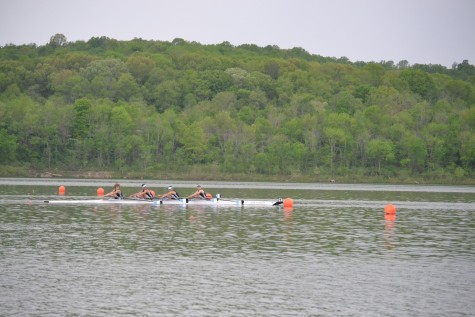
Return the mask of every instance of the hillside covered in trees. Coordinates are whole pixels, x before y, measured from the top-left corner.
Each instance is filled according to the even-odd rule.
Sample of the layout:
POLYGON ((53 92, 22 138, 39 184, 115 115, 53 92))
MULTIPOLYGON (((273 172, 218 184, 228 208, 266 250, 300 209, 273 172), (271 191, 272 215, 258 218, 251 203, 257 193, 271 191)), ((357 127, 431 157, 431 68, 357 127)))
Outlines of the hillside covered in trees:
POLYGON ((141 40, 119 41, 105 37, 94 37, 87 41, 68 42, 63 34, 55 34, 47 45, 7 45, 0 48, 0 176, 26 176, 32 173, 75 171, 110 171, 116 177, 193 177, 222 178, 231 175, 252 179, 272 177, 325 181, 331 178, 350 180, 372 177, 376 180, 403 180, 408 178, 450 183, 471 180, 475 175, 475 67, 466 60, 449 69, 440 65, 410 65, 408 61, 351 62, 346 58, 333 58, 310 54, 300 47, 287 50, 274 46, 259 47, 253 44, 234 46, 226 42, 216 45, 208 45, 176 39, 171 42, 141 40))

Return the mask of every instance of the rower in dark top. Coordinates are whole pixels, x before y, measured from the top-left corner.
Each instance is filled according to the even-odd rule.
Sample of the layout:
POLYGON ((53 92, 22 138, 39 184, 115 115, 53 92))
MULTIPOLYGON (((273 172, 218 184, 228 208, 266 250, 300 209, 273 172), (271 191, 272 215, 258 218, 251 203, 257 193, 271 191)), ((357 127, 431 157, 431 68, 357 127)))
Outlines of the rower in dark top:
POLYGON ((192 198, 207 199, 208 197, 201 185, 197 185, 197 190, 192 194, 185 198, 189 199, 192 198))
POLYGON ((152 200, 154 196, 154 195, 152 191, 148 189, 146 184, 142 184, 141 186, 142 190, 139 192, 131 195, 130 197, 135 198, 149 199, 152 200))
POLYGON ((179 196, 178 192, 174 190, 172 186, 168 186, 168 192, 157 196, 157 198, 165 198, 175 200, 179 200, 179 196))
POLYGON ((104 195, 104 197, 111 197, 115 199, 122 199, 123 197, 120 185, 119 183, 116 183, 112 191, 104 195))

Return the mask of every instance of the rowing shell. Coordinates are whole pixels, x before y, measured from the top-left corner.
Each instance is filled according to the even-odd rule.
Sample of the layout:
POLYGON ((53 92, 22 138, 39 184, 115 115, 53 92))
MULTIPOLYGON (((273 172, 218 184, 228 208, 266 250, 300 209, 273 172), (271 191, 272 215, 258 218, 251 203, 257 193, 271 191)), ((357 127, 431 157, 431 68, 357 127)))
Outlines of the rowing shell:
POLYGON ((179 205, 183 206, 190 205, 230 206, 278 206, 284 202, 280 199, 275 201, 245 200, 226 200, 214 198, 209 200, 204 200, 184 199, 185 198, 177 200, 152 200, 130 199, 101 199, 79 200, 44 200, 44 203, 53 204, 119 204, 134 205, 138 204, 159 205, 179 205))

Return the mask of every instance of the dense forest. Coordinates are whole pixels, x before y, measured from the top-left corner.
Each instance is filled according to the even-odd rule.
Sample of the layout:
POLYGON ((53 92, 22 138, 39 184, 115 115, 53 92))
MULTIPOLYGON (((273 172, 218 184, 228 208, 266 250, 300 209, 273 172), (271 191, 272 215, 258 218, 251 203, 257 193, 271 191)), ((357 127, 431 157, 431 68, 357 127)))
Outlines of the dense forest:
POLYGON ((55 34, 47 45, 6 45, 0 48, 0 176, 32 176, 47 172, 59 174, 74 171, 109 171, 113 177, 193 177, 226 178, 230 175, 256 180, 273 177, 314 181, 371 179, 389 181, 406 179, 446 183, 471 182, 475 173, 475 67, 466 60, 456 63, 449 69, 440 65, 410 65, 408 61, 352 62, 345 58, 326 57, 310 54, 302 48, 282 49, 276 46, 261 47, 251 44, 234 46, 227 42, 210 46, 175 38, 172 42, 142 40, 120 41, 104 37, 94 37, 87 41, 68 42, 63 34, 55 34))

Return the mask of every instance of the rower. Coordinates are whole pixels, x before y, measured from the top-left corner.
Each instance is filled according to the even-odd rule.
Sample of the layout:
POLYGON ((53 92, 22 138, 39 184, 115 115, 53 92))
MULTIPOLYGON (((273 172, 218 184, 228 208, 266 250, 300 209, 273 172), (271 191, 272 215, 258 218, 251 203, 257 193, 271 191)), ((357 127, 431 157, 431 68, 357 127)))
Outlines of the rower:
POLYGON ((185 198, 189 199, 192 198, 207 199, 211 199, 212 197, 212 195, 211 194, 207 194, 204 190, 201 185, 197 185, 197 190, 192 194, 185 198))
POLYGON ((165 198, 175 200, 180 200, 178 192, 174 190, 172 186, 168 186, 168 192, 157 196, 157 198, 165 198))
POLYGON ((104 197, 111 197, 115 199, 122 199, 123 197, 120 185, 119 183, 116 183, 114 186, 112 191, 104 195, 104 197))
POLYGON ((152 191, 148 189, 146 184, 142 184, 141 187, 142 188, 140 192, 133 194, 129 197, 135 198, 139 198, 152 200, 154 196, 154 195, 152 191))

